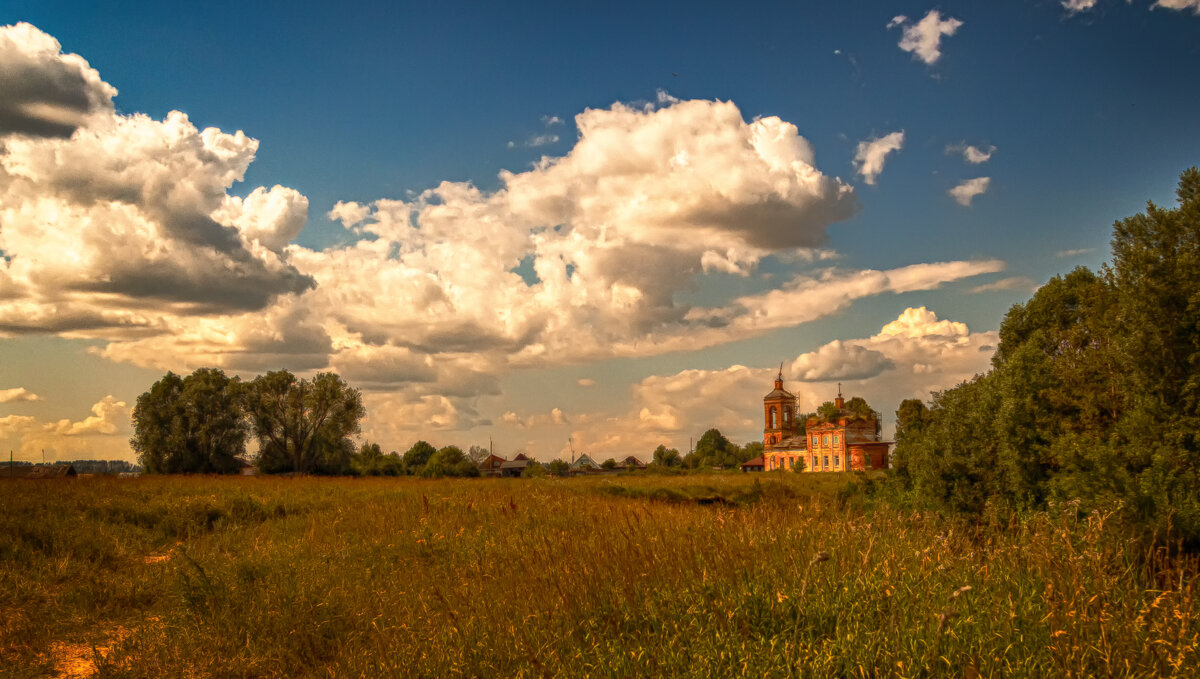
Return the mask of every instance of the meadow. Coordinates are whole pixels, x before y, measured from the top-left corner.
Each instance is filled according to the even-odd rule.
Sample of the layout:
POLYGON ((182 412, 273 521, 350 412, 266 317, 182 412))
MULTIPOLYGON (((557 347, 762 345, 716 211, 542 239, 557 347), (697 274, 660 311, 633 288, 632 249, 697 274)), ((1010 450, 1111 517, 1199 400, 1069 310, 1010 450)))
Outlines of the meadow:
POLYGON ((1081 517, 1072 506, 973 524, 875 501, 867 494, 844 490, 851 477, 831 474, 706 475, 517 479, 158 477, 0 482, 0 675, 13 677, 84 676, 120 677, 785 676, 813 677, 1194 676, 1199 670, 1195 558, 1148 545, 1101 511, 1081 517))

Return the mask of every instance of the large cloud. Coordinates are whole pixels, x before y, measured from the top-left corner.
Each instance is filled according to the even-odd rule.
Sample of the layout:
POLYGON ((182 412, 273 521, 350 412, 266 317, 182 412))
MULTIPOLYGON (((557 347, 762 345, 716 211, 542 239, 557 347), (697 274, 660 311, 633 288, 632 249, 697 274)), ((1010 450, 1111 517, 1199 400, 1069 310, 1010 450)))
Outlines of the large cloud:
MULTIPOLYGON (((244 201, 226 193, 252 162, 259 143, 239 131, 231 135, 212 128, 199 131, 182 112, 172 112, 160 122, 141 115, 118 115, 108 106, 88 104, 90 115, 78 118, 64 134, 31 135, 10 127, 0 139, 0 324, 0 332, 78 332, 138 328, 155 333, 161 316, 253 311, 264 308, 277 297, 310 289, 313 281, 289 264, 279 250, 302 226, 308 203, 298 193, 281 187, 254 190, 244 201)), ((66 82, 63 69, 76 68, 86 91, 116 94, 78 55, 62 55, 54 39, 25 24, 0 29, 0 74, 17 70, 32 81, 66 82)))
POLYGON ((68 137, 94 112, 112 112, 112 99, 118 91, 100 79, 99 73, 77 54, 61 54, 61 47, 58 41, 27 23, 0 28, 0 93, 0 135, 12 133, 46 137, 68 137))
MULTIPOLYGON (((938 318, 934 312, 922 307, 906 309, 897 319, 884 325, 879 333, 864 339, 837 340, 801 355, 783 368, 787 388, 798 396, 800 411, 811 411, 836 395, 839 381, 846 396, 862 396, 884 415, 885 437, 894 430, 894 411, 904 398, 928 399, 931 392, 948 388, 987 370, 998 337, 996 331, 973 333, 962 323, 938 318), (850 357, 862 360, 856 367, 850 357)), ((577 450, 603 455, 636 454, 646 458, 658 443, 680 447, 713 425, 735 441, 761 440, 763 394, 770 389, 777 367, 750 368, 738 365, 716 370, 686 370, 675 374, 647 377, 633 387, 630 407, 609 418, 595 414, 575 418, 583 424, 571 432, 577 450)), ((561 450, 537 451, 543 459, 563 454, 561 450)))
POLYGON ((43 452, 48 460, 71 459, 128 459, 132 456, 128 443, 131 432, 130 410, 125 402, 109 394, 91 406, 91 414, 79 420, 63 419, 45 422, 31 416, 14 415, 0 418, 0 443, 17 450, 22 459, 40 461, 43 452))

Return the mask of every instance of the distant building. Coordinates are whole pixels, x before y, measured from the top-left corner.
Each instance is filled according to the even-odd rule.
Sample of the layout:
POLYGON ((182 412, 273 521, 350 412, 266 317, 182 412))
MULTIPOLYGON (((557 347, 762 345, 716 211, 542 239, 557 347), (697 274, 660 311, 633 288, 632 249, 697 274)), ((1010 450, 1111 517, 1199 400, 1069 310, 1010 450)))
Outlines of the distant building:
POLYGON ((574 473, 594 471, 598 471, 601 467, 585 453, 580 455, 571 462, 569 466, 569 471, 574 473))
POLYGON ((73 465, 67 464, 53 464, 49 465, 5 465, 0 468, 0 478, 46 479, 59 478, 74 478, 78 475, 73 465))
POLYGON ((756 457, 741 464, 741 470, 744 472, 761 472, 765 470, 765 460, 763 455, 756 457))
POLYGON ((502 462, 500 466, 501 477, 520 477, 524 471, 529 465, 531 461, 525 454, 519 453, 513 460, 502 462))
POLYGON ((618 462, 618 468, 625 470, 632 470, 645 469, 647 465, 635 456, 631 455, 618 462))
POLYGON ((872 411, 867 413, 849 411, 840 390, 834 402, 838 412, 829 418, 809 417, 803 424, 803 431, 797 417, 797 398, 784 389, 781 371, 775 382, 775 388, 764 397, 764 446, 763 465, 765 470, 793 470, 802 466, 804 471, 843 471, 881 469, 888 467, 889 443, 881 439, 881 419, 878 413, 872 411))
POLYGON ((494 454, 489 454, 487 458, 480 462, 479 469, 482 477, 498 477, 502 475, 501 470, 503 464, 508 460, 494 454))

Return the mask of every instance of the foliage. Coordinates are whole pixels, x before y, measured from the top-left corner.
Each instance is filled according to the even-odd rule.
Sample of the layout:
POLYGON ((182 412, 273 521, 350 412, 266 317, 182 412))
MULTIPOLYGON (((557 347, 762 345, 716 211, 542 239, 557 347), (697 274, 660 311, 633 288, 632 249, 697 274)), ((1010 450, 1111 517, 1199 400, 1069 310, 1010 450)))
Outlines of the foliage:
POLYGON ((1116 222, 1112 242, 1112 263, 1097 274, 1082 267, 1051 280, 1026 303, 1014 305, 1003 321, 991 372, 936 396, 927 411, 907 401, 898 413, 898 475, 921 501, 975 513, 987 507, 1036 508, 1053 501, 1080 500, 1085 508, 1119 500, 1127 513, 1161 535, 1170 527, 1192 547, 1200 546, 1200 172, 1193 167, 1181 176, 1175 210, 1149 204, 1145 213, 1116 222))
POLYGON ((680 467, 683 463, 683 458, 678 450, 673 448, 668 448, 664 445, 660 444, 654 451, 652 455, 652 464, 657 466, 668 467, 680 467))
POLYGON ((404 468, 407 474, 419 474, 429 460, 438 450, 429 443, 423 440, 419 440, 410 447, 403 455, 403 462, 404 468))
POLYGON ((241 465, 239 458, 244 455, 247 430, 239 405, 240 381, 227 377, 220 369, 202 368, 183 378, 169 372, 138 398, 132 415, 134 434, 130 443, 146 473, 236 473, 241 465))
POLYGON ((836 420, 841 413, 841 411, 833 401, 826 401, 818 407, 816 415, 821 421, 828 422, 832 422, 836 420))
POLYGON ((548 463, 545 468, 547 473, 554 476, 565 476, 568 474, 570 466, 566 461, 559 459, 555 459, 548 463))
POLYGON ((350 387, 335 373, 317 373, 312 379, 297 379, 290 371, 282 370, 267 373, 250 382, 244 392, 243 403, 253 431, 259 443, 258 465, 262 471, 270 473, 287 472, 330 474, 346 474, 352 472, 351 459, 355 450, 349 436, 359 431, 359 422, 365 413, 358 390, 350 387))
POLYGON ((483 463, 491 454, 490 449, 475 445, 471 445, 466 453, 466 457, 477 466, 483 463))
POLYGON ((749 459, 743 450, 729 440, 715 427, 705 432, 696 443, 695 450, 684 457, 684 465, 692 469, 707 469, 715 467, 732 468, 749 459))
POLYGON ((477 465, 468 458, 459 447, 451 445, 440 449, 431 455, 420 472, 421 477, 432 478, 438 478, 447 476, 458 477, 476 477, 481 475, 477 465))
POLYGON ((521 477, 524 478, 538 478, 546 476, 547 472, 546 468, 541 464, 534 460, 530 460, 527 466, 522 470, 521 477))
POLYGON ((884 505, 863 512, 858 495, 836 502, 845 475, 586 476, 567 483, 442 480, 155 476, 5 484, 0 493, 0 656, 5 677, 66 675, 52 664, 74 650, 94 667, 71 674, 111 677, 693 677, 859 677, 1155 677, 1200 675, 1200 576, 1195 559, 1147 549, 1117 516, 1100 509, 1087 517, 1062 504, 997 523, 969 525, 958 518, 902 511, 884 505))
POLYGON ((600 465, 601 469, 610 471, 618 468, 618 462, 613 458, 607 459, 600 465))
POLYGON ((403 462, 399 455, 395 452, 385 455, 378 443, 363 443, 352 461, 352 467, 355 474, 367 476, 397 476, 403 474, 403 462))

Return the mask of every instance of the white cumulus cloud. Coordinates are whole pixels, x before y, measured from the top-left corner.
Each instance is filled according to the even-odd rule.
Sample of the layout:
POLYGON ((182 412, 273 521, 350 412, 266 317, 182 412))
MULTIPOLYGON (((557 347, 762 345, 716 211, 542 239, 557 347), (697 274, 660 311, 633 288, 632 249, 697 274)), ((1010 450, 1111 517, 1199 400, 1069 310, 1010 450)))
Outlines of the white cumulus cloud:
POLYGON ((986 193, 990 184, 990 177, 980 177, 962 181, 957 185, 949 190, 948 194, 952 196, 960 205, 966 206, 970 206, 976 196, 986 193))
POLYGON ((1158 0, 1151 8, 1163 8, 1175 10, 1181 10, 1192 9, 1195 14, 1200 15, 1200 0, 1158 0))
POLYGON ((941 41, 944 36, 953 36, 964 23, 960 20, 950 17, 943 19, 939 11, 931 10, 918 22, 912 25, 904 15, 895 16, 888 24, 889 29, 898 26, 902 27, 902 36, 898 46, 904 51, 912 53, 914 57, 929 65, 933 64, 941 58, 941 41))
POLYGON ((42 400, 40 396, 23 387, 16 387, 18 388, 0 389, 0 403, 38 401, 42 400))
POLYGON ((902 148, 904 141, 904 132, 900 131, 860 142, 857 147, 854 163, 856 169, 867 184, 875 184, 876 179, 883 169, 887 155, 902 148))

